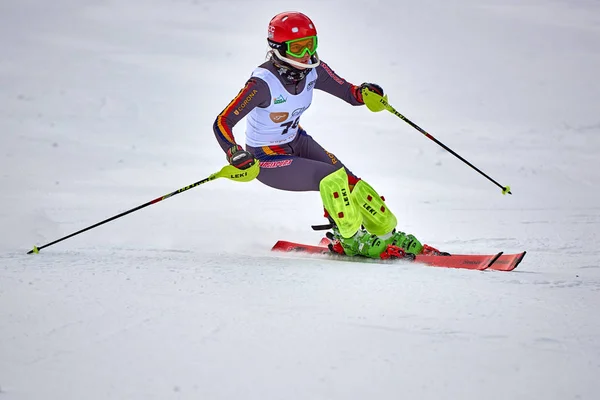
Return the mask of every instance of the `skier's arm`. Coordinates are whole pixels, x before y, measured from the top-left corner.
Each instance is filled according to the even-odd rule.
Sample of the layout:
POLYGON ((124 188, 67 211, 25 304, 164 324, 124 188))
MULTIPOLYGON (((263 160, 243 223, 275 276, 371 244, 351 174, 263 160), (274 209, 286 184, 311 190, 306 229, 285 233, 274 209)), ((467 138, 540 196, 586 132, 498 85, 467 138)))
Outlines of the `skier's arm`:
POLYGON ((246 83, 244 87, 219 115, 217 116, 213 125, 213 130, 219 144, 225 152, 237 145, 233 132, 233 127, 253 109, 256 107, 267 107, 270 103, 270 91, 268 85, 261 79, 252 77, 246 83))
POLYGON ((326 63, 321 60, 321 64, 317 68, 318 77, 315 86, 316 89, 322 90, 335 96, 343 100, 352 105, 363 105, 364 103, 362 96, 361 89, 365 87, 383 96, 383 91, 379 85, 368 83, 364 83, 358 86, 348 82, 335 73, 326 63))

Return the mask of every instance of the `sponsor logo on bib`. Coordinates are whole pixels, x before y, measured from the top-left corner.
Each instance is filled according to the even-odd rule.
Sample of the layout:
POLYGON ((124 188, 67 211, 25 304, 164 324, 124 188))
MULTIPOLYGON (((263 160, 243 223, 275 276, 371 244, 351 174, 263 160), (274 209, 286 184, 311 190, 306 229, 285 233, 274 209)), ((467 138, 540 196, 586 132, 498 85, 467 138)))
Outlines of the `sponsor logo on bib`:
POLYGON ((270 119, 274 122, 277 123, 284 121, 289 118, 289 113, 287 112, 273 112, 269 114, 270 119))
POLYGON ((274 98, 274 104, 281 104, 286 102, 288 100, 281 95, 278 96, 280 97, 274 98))
POLYGON ((296 109, 292 112, 292 116, 295 117, 300 115, 309 107, 307 106, 305 107, 301 107, 296 109))

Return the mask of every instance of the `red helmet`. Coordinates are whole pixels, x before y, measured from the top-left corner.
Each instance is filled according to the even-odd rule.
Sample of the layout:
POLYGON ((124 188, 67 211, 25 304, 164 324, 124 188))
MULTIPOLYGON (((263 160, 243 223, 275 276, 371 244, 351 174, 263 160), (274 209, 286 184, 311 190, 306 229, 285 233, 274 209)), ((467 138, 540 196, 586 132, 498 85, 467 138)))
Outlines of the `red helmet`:
POLYGON ((305 15, 299 12, 284 12, 279 14, 278 14, 271 19, 268 29, 268 40, 277 43, 283 43, 290 40, 302 38, 310 36, 316 36, 317 32, 313 22, 305 15))
POLYGON ((316 53, 317 41, 316 37, 317 33, 315 26, 309 17, 299 12, 290 11, 277 14, 271 19, 268 29, 268 44, 274 51, 275 56, 281 60, 295 67, 303 69, 308 68, 314 68, 318 66, 320 62, 316 53), (309 64, 302 63, 289 59, 286 55, 287 42, 297 39, 307 38, 308 37, 314 37, 310 47, 311 60, 309 64))

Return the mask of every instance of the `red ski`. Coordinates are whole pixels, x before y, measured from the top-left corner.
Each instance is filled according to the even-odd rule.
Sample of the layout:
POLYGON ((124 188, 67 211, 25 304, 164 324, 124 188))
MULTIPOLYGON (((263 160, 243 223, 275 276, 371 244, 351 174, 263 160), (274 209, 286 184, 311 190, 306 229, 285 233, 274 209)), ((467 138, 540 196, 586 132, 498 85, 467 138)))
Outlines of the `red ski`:
MULTIPOLYGON (((483 270, 490 269, 502 271, 511 271, 518 265, 525 255, 525 252, 517 254, 504 255, 500 251, 499 253, 490 255, 454 255, 448 256, 426 255, 419 255, 414 260, 404 259, 401 261, 411 261, 426 265, 438 267, 455 268, 478 270, 483 270)), ((273 246, 272 251, 287 252, 297 252, 309 254, 327 254, 329 257, 360 261, 377 261, 370 259, 366 259, 362 257, 348 257, 333 253, 327 248, 328 240, 324 238, 319 245, 315 246, 285 241, 279 241, 273 246)))

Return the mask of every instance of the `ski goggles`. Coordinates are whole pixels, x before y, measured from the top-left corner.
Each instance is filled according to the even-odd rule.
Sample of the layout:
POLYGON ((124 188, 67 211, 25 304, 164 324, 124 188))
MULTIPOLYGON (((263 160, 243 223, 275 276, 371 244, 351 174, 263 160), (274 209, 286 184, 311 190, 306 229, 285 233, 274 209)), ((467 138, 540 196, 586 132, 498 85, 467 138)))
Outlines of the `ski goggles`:
POLYGON ((316 53, 318 43, 317 36, 309 36, 304 38, 296 39, 285 42, 286 46, 286 53, 294 57, 298 58, 302 57, 307 53, 312 56, 316 53))

